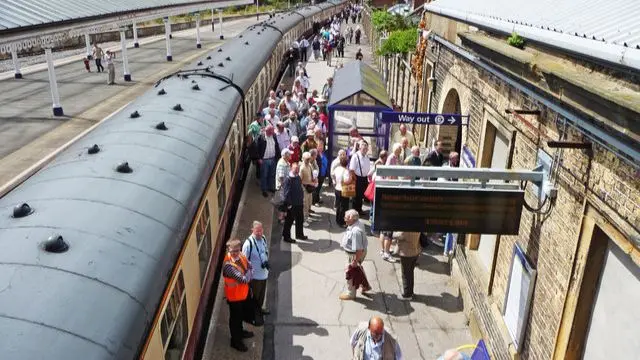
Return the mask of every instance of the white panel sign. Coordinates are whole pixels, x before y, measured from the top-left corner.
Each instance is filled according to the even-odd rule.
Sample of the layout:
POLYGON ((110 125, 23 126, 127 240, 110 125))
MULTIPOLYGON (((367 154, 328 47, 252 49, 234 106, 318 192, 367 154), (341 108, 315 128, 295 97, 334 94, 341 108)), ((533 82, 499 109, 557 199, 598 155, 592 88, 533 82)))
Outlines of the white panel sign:
POLYGON ((512 338, 517 351, 521 350, 527 323, 528 315, 536 277, 536 272, 528 262, 523 252, 517 244, 515 243, 507 291, 503 311, 503 319, 512 338))

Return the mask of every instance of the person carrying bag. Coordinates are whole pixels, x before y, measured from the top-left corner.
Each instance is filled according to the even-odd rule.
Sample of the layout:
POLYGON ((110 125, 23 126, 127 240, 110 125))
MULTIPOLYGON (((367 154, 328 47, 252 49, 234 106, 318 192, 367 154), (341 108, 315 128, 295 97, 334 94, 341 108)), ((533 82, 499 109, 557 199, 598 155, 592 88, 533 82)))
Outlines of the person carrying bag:
POLYGON ((345 182, 342 183, 342 185, 341 196, 345 198, 351 198, 355 197, 356 193, 356 183, 354 177, 355 176, 350 176, 349 180, 345 182))

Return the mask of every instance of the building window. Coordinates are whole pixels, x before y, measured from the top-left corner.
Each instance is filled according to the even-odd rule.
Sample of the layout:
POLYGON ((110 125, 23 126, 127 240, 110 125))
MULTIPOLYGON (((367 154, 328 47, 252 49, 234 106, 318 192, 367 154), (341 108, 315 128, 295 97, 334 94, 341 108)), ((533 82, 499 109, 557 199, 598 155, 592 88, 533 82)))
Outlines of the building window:
POLYGON ((198 252, 200 271, 200 285, 203 286, 212 250, 211 232, 210 215, 208 201, 205 201, 204 207, 197 224, 196 231, 196 235, 198 247, 198 252))
POLYGON ((185 348, 188 334, 188 328, 185 295, 185 287, 183 274, 181 270, 178 274, 178 278, 172 291, 171 295, 168 299, 168 303, 165 309, 161 323, 161 334, 163 346, 165 349, 165 360, 177 360, 181 359, 185 348))
POLYGON ((224 157, 221 157, 221 160, 219 168, 216 174, 217 195, 218 203, 218 221, 222 218, 224 211, 226 203, 226 191, 224 157))

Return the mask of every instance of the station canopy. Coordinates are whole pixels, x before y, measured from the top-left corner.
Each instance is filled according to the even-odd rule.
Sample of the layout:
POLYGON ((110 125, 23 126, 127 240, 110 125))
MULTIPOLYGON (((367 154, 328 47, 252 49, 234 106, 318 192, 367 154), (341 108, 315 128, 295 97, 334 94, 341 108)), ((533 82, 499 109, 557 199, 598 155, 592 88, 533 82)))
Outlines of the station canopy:
POLYGON ((0 0, 0 54, 9 53, 13 47, 19 51, 35 47, 57 46, 66 40, 87 34, 94 34, 117 31, 123 27, 131 26, 135 22, 149 21, 167 16, 172 16, 228 7, 253 4, 253 0, 92 0, 0 0))
POLYGON ((329 106, 336 105, 343 105, 366 106, 391 108, 392 106, 384 84, 379 74, 376 70, 360 61, 354 61, 347 64, 342 68, 337 70, 334 75, 334 81, 331 96, 328 103, 329 106))

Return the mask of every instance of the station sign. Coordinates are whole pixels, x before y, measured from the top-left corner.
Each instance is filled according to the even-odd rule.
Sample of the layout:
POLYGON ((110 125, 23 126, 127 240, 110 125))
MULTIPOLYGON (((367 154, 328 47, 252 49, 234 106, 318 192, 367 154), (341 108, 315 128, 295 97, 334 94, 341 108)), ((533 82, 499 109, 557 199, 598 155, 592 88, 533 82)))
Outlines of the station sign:
POLYGON ((421 113, 397 112, 386 111, 382 113, 382 123, 397 123, 431 125, 446 125, 459 126, 463 125, 463 118, 468 118, 468 115, 454 114, 421 113))
POLYGON ((431 188, 418 187, 412 188, 402 188, 377 185, 375 191, 374 226, 375 230, 389 231, 461 233, 470 234, 495 234, 514 235, 518 234, 524 198, 524 190, 471 189, 431 188))

